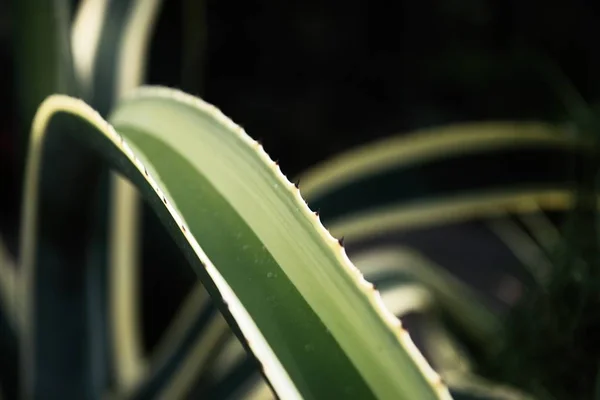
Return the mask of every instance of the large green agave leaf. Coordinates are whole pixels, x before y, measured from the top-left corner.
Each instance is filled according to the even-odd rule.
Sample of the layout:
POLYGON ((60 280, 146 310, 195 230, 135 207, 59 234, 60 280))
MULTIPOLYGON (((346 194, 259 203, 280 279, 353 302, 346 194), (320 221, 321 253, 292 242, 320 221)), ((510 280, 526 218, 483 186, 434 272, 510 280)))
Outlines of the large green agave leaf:
MULTIPOLYGON (((460 125, 422 130, 404 137, 392 138, 351 151, 312 169, 300 177, 300 188, 310 205, 320 209, 320 216, 335 237, 345 237, 346 251, 354 262, 364 250, 375 247, 383 250, 382 260, 389 259, 388 249, 399 246, 405 247, 428 230, 434 233, 442 229, 465 233, 463 225, 478 221, 483 225, 493 225, 499 231, 507 213, 514 214, 536 227, 536 232, 547 242, 548 230, 539 214, 539 210, 564 211, 570 206, 571 195, 565 188, 565 172, 562 168, 563 161, 575 150, 576 143, 557 128, 542 123, 491 123, 460 124, 460 125), (519 173, 520 168, 511 168, 516 157, 516 164, 535 159, 554 159, 555 170, 535 168, 526 174, 519 173), (480 172, 489 170, 490 179, 481 182, 464 180, 465 169, 478 168, 480 172), (508 165, 508 169, 499 173, 494 165, 508 165)), ((428 271, 419 260, 402 256, 380 266, 384 271, 382 280, 361 269, 369 281, 376 279, 378 289, 383 290, 397 281, 398 269, 408 263, 436 294, 441 305, 464 322, 480 343, 486 343, 496 332, 500 322, 484 302, 469 300, 447 301, 453 292, 478 297, 463 283, 459 290, 450 289, 461 283, 447 273, 440 275, 433 272, 421 277, 423 271, 428 271)), ((243 355, 239 346, 229 343, 215 366, 218 372, 213 376, 226 391, 252 376, 252 365, 242 366, 243 355)), ((485 289, 490 289, 489 294, 501 296, 501 306, 517 293, 522 283, 504 271, 487 275, 485 289)), ((519 270, 520 255, 513 246, 508 249, 505 240, 514 243, 513 232, 503 232, 502 238, 496 238, 496 233, 488 233, 489 239, 507 255, 494 264, 513 265, 518 278, 529 278, 529 272, 519 270)), ((463 261, 466 269, 473 267, 481 271, 469 251, 452 263, 463 261)), ((187 317, 190 328, 205 309, 198 305, 195 317, 187 317)), ((539 253, 539 246, 529 246, 530 253, 539 253)), ((440 272, 448 268, 442 256, 440 272)))
MULTIPOLYGON (((36 238, 43 230, 46 207, 38 211, 38 186, 52 170, 50 165, 41 169, 45 132, 49 125, 59 123, 71 126, 71 137, 94 150, 89 155, 101 156, 132 180, 162 219, 175 241, 179 244, 212 296, 220 300, 221 309, 234 325, 247 347, 257 358, 274 391, 283 398, 383 398, 404 399, 450 398, 447 390, 416 349, 397 319, 382 306, 380 296, 348 260, 338 240, 330 236, 307 206, 296 187, 287 180, 258 144, 212 106, 179 92, 162 88, 146 88, 122 101, 110 118, 115 130, 82 102, 65 96, 50 97, 40 108, 35 120, 29 158, 23 246, 23 294, 35 295, 32 286, 40 271, 34 270, 36 238)), ((35 336, 28 334, 23 342, 29 364, 41 356, 35 336)), ((27 333, 31 333, 39 304, 32 297, 25 304, 27 333)))
MULTIPOLYGON (((407 136, 389 139, 349 152, 314 168, 299 178, 301 191, 312 206, 321 207, 321 216, 334 236, 345 237, 346 249, 351 259, 369 281, 375 283, 382 294, 398 292, 385 304, 392 310, 395 304, 413 304, 414 293, 401 287, 405 279, 417 280, 430 290, 438 305, 455 318, 484 347, 496 336, 500 324, 495 310, 488 308, 489 297, 496 297, 503 309, 518 296, 523 284, 519 279, 538 278, 539 271, 523 271, 519 266, 541 265, 544 250, 557 240, 556 228, 544 216, 545 212, 565 212, 571 207, 573 198, 568 186, 565 162, 577 148, 577 143, 561 129, 540 123, 492 123, 465 124, 423 130, 407 136), (506 255, 493 263, 514 267, 506 271, 483 271, 467 248, 462 249, 465 256, 455 257, 460 248, 453 252, 454 263, 463 262, 470 275, 487 274, 485 299, 447 271, 447 259, 437 257, 441 264, 437 266, 416 248, 407 247, 427 233, 436 242, 440 240, 440 234, 463 235, 466 247, 473 234, 481 235, 487 231, 486 245, 493 245, 506 255), (557 168, 550 171, 545 168, 531 168, 527 174, 522 174, 519 164, 533 159, 538 160, 552 159, 557 168), (464 174, 470 167, 489 174, 489 180, 471 182, 464 174), (527 233, 516 229, 510 218, 519 219, 528 229, 527 233), (496 165, 504 165, 506 170, 498 172, 496 165), (465 226, 476 222, 480 227, 465 226)), ((244 356, 240 346, 232 339, 212 369, 216 371, 213 377, 222 389, 217 393, 230 392, 237 383, 252 380, 252 365, 244 365, 244 356)))

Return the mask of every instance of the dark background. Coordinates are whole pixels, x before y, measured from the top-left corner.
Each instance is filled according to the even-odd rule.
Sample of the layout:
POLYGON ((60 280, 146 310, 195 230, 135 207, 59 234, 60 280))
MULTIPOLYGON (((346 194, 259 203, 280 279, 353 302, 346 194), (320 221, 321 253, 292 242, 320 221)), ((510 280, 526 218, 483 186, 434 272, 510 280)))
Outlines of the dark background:
MULTIPOLYGON (((283 171, 290 177, 346 149, 384 137, 422 127, 461 121, 490 120, 562 120, 567 115, 561 100, 544 70, 549 65, 558 67, 589 103, 594 103, 600 92, 600 56, 598 51, 600 3, 596 0, 543 1, 539 0, 487 0, 309 1, 253 1, 213 0, 206 3, 206 19, 198 18, 198 24, 206 22, 207 38, 202 64, 196 65, 196 80, 182 81, 182 21, 185 16, 180 1, 170 0, 164 2, 152 43, 147 83, 179 87, 216 105, 254 137, 261 140, 269 154, 280 161, 283 171)), ((16 243, 19 186, 16 177, 16 135, 19 128, 17 120, 11 38, 11 4, 4 0, 0 4, 0 190, 0 231, 14 250, 16 243)), ((148 316, 144 326, 151 346, 175 309, 191 278, 192 271, 175 273, 168 276, 151 272, 160 269, 160 249, 147 249, 144 260, 156 260, 143 268, 150 272, 144 279, 148 316)))
MULTIPOLYGON (((220 108, 254 137, 262 139, 268 152, 282 163, 285 173, 292 175, 345 149, 385 136, 425 126, 456 121, 502 119, 557 119, 563 115, 562 103, 541 70, 549 63, 559 66, 586 99, 594 101, 600 89, 600 53, 598 49, 600 2, 591 0, 558 1, 512 0, 330 1, 220 1, 207 1, 207 42, 203 89, 188 88, 220 108)), ((174 86, 180 65, 177 45, 181 37, 179 1, 169 1, 163 11, 156 32, 151 58, 149 82, 174 86)))

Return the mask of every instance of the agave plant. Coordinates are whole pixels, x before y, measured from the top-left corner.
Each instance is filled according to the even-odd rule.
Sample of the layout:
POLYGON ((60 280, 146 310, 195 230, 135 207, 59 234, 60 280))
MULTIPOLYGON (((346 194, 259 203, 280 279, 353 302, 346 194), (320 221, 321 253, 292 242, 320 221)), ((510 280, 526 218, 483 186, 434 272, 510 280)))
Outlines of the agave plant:
MULTIPOLYGON (((259 143, 212 105, 180 90, 143 85, 148 43, 161 2, 157 0, 131 1, 84 0, 72 17, 66 0, 19 0, 18 7, 19 98, 23 119, 32 126, 23 136, 25 174, 19 256, 16 262, 0 242, 0 288, 7 363, 20 374, 0 378, 5 397, 48 398, 284 398, 428 399, 459 398, 533 398, 530 394, 501 382, 502 374, 487 373, 480 365, 503 342, 503 320, 528 286, 545 280, 549 272, 542 246, 553 246, 561 239, 552 217, 571 208, 575 198, 567 166, 574 154, 581 154, 582 144, 559 127, 541 123, 492 122, 436 128, 392 138, 349 152, 309 170, 291 183, 259 143), (141 342, 138 280, 144 269, 136 255, 140 240, 140 208, 152 209, 180 254, 198 278, 154 351, 145 354, 141 342), (488 171, 485 182, 470 178, 471 167, 488 171), (530 166, 532 157, 550 164, 530 166), (510 161, 510 171, 501 167, 510 161)), ((198 47, 204 27, 191 23, 187 38, 198 47)), ((162 273, 171 275, 180 265, 176 259, 162 273)))

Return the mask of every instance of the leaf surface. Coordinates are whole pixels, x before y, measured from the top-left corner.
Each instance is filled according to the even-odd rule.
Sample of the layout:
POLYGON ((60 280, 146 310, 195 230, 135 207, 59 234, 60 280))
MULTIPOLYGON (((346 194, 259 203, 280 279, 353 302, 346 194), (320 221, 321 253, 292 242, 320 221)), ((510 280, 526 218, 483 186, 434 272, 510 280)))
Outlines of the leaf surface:
MULTIPOLYGON (((42 105, 36 117, 30 157, 25 224, 25 283, 32 283, 34 254, 26 251, 34 248, 36 233, 37 188, 45 127, 55 119, 90 128, 71 130, 71 135, 130 179, 153 207, 208 289, 247 346, 257 358, 274 391, 282 398, 373 398, 408 399, 449 398, 448 392, 417 350, 397 319, 382 306, 380 296, 348 260, 342 247, 325 229, 303 200, 297 188, 286 179, 277 166, 254 140, 212 106, 183 93, 163 88, 144 88, 120 102, 110 119, 116 131, 82 102, 63 96, 53 96, 42 105)), ((30 321, 36 310, 30 301, 27 315, 30 321)))

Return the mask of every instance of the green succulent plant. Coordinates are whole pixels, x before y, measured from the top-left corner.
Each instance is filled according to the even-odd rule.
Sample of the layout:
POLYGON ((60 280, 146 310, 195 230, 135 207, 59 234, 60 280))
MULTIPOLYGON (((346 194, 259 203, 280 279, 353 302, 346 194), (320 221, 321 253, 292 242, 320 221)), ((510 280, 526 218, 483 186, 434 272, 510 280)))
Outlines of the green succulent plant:
MULTIPOLYGON (((20 374, 18 384, 0 380, 5 397, 153 399, 201 398, 432 399, 530 399, 547 397, 548 378, 514 373, 524 361, 518 325, 541 309, 518 306, 531 300, 553 312, 539 290, 555 275, 549 253, 564 243, 557 223, 584 197, 596 212, 597 198, 593 188, 582 194, 574 190, 568 163, 589 157, 589 141, 568 134, 565 127, 541 123, 486 122, 437 127, 386 139, 345 153, 304 173, 292 184, 259 143, 215 107, 181 90, 145 85, 144 70, 151 33, 162 3, 158 0, 82 0, 73 15, 66 0, 20 0, 16 3, 19 106, 26 128, 23 133, 23 203, 19 258, 14 259, 0 241, 0 301, 5 333, 0 339, 5 352, 20 374), (141 232, 140 213, 145 206, 153 211, 178 252, 198 278, 153 353, 143 352, 137 280, 143 269, 138 254, 141 232), (472 167, 490 171, 485 181, 468 175, 472 167), (494 256, 481 253, 481 248, 497 250, 494 256), (549 163, 530 166, 532 159, 549 163), (497 167, 510 162, 511 170, 497 167)), ((196 72, 206 29, 195 20, 186 22, 183 79, 193 87, 201 84, 196 72)), ((184 1, 188 13, 203 14, 198 2, 184 1)), ((598 254, 594 235, 585 260, 598 254)), ((180 266, 176 261, 163 267, 165 276, 180 266)), ((539 324, 531 340, 550 329, 539 324)))

